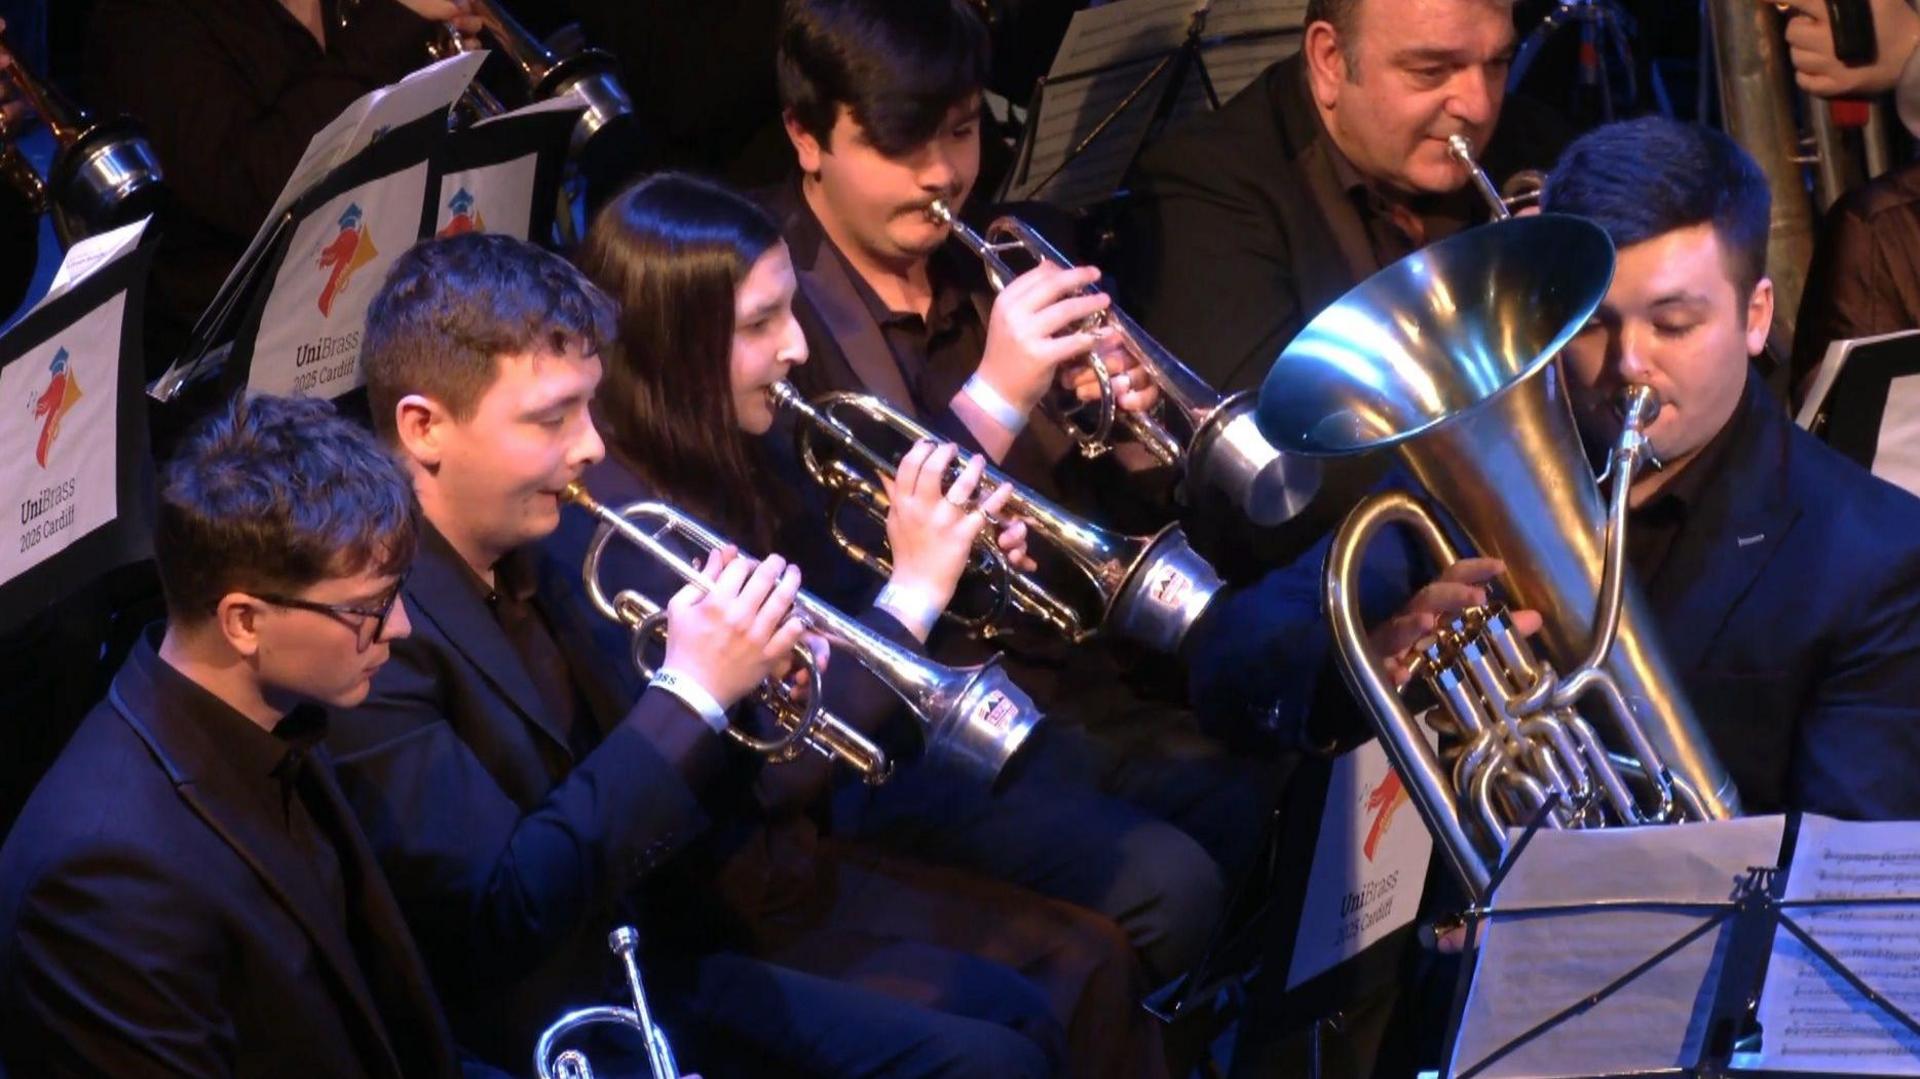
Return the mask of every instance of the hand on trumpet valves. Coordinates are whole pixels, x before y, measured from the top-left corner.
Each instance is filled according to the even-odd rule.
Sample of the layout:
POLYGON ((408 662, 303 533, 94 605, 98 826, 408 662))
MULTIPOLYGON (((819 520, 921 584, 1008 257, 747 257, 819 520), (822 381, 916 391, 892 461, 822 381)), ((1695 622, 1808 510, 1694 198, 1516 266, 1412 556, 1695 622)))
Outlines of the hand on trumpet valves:
POLYGON ((481 33, 485 21, 474 11, 473 0, 396 0, 421 18, 434 22, 445 23, 459 33, 469 35, 481 33))
POLYGON ((663 665, 691 679, 708 692, 724 708, 730 707, 783 668, 805 628, 793 614, 793 601, 800 589, 800 571, 776 554, 756 563, 730 546, 712 552, 701 567, 703 586, 689 582, 668 602, 667 638, 663 665))
MULTIPOLYGON (((889 501, 886 528, 894 568, 888 583, 895 591, 916 596, 936 613, 945 608, 967 566, 976 536, 1002 511, 1013 493, 1009 486, 996 489, 983 499, 978 497, 986 461, 976 454, 947 482, 959 455, 955 444, 923 440, 915 443, 900 461, 894 477, 881 479, 889 501)), ((1017 520, 1001 523, 998 544, 1019 567, 1032 566, 1026 554, 1026 524, 1017 520)))
POLYGON ((1066 269, 1044 262, 1016 278, 996 297, 989 321, 987 340, 977 376, 987 382, 1000 397, 1021 411, 1030 413, 1054 384, 1062 365, 1078 360, 1106 343, 1110 336, 1082 331, 1080 323, 1111 305, 1107 294, 1089 290, 1100 280, 1097 266, 1066 269))
MULTIPOLYGON (((1138 358, 1119 337, 1110 335, 1102 340, 1094 350, 1095 359, 1104 366, 1117 399, 1118 407, 1125 411, 1150 412, 1161 400, 1158 385, 1142 375, 1134 374, 1140 366, 1138 358), (1140 378, 1140 385, 1134 386, 1134 378, 1140 378)), ((1072 393, 1081 402, 1099 401, 1101 394, 1098 377, 1089 364, 1074 364, 1062 368, 1058 379, 1062 388, 1072 393)))
POLYGON ((1821 97, 1869 97, 1892 89, 1920 44, 1920 16, 1907 0, 1870 0, 1877 50, 1873 64, 1850 68, 1837 59, 1826 0, 1755 0, 1772 4, 1787 15, 1785 37, 1799 88, 1821 97))
MULTIPOLYGON (((1490 558, 1465 558, 1454 563, 1407 601, 1397 614, 1369 630, 1369 644, 1376 659, 1387 669, 1397 687, 1410 680, 1413 659, 1431 642, 1440 626, 1472 607, 1481 607, 1489 604, 1489 582, 1506 570, 1502 561, 1490 558)), ((1543 621, 1537 611, 1521 610, 1510 613, 1514 628, 1521 636, 1530 636, 1540 630, 1543 621)))

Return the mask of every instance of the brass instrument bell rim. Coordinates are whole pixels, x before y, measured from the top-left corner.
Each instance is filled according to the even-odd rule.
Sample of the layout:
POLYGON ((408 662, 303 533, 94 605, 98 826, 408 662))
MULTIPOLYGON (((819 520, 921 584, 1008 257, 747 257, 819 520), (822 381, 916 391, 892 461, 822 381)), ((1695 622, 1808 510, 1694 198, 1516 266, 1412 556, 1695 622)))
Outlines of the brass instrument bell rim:
POLYGON ((1484 223, 1439 240, 1388 265, 1353 287, 1304 325, 1272 364, 1260 387, 1256 423, 1261 434, 1281 453, 1321 459, 1337 459, 1390 449, 1459 422, 1489 406, 1543 371, 1585 326, 1604 299, 1613 277, 1615 249, 1609 235, 1587 219, 1565 214, 1543 213, 1484 223), (1539 251, 1581 243, 1597 240, 1606 257, 1606 271, 1570 309, 1575 312, 1524 364, 1516 366, 1497 387, 1406 428, 1366 440, 1334 445, 1311 440, 1309 433, 1292 431, 1290 418, 1280 414, 1297 368, 1311 370, 1321 365, 1302 356, 1318 338, 1338 336, 1327 331, 1327 324, 1350 316, 1355 308, 1385 309, 1380 305, 1364 302, 1377 293, 1389 292, 1389 282, 1432 275, 1460 253, 1491 243, 1505 231, 1505 237, 1496 242, 1528 247, 1524 233, 1547 233, 1530 245, 1539 251))

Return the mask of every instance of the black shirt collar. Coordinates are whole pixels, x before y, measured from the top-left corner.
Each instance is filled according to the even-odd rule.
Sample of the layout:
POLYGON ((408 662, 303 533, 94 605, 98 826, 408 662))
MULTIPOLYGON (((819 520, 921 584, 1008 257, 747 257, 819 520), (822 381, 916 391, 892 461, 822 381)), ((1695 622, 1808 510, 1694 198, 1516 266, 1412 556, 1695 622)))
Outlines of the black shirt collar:
MULTIPOLYGON (((829 236, 805 196, 802 176, 794 175, 789 195, 794 209, 784 231, 790 254, 798 270, 811 270, 823 256, 839 259, 857 296, 874 321, 881 326, 917 324, 920 320, 918 312, 897 312, 888 307, 829 236)), ((975 287, 985 285, 984 271, 977 259, 952 237, 928 257, 928 276, 933 295, 924 327, 930 335, 938 335, 971 310, 971 297, 975 287)))
POLYGON ((536 591, 537 583, 536 552, 532 546, 517 548, 499 560, 494 567, 494 580, 491 585, 471 567, 437 528, 425 515, 418 516, 420 541, 424 549, 458 567, 461 576, 490 608, 495 608, 503 597, 521 603, 530 602, 536 591))
POLYGON ((1660 489, 1658 494, 1635 512, 1646 513, 1688 512, 1698 505, 1720 471, 1731 446, 1745 439, 1753 422, 1752 411, 1753 380, 1749 378, 1730 418, 1699 452, 1685 463, 1678 475, 1660 489))
POLYGON ((157 646, 160 629, 156 627, 145 646, 135 653, 147 671, 153 690, 156 709, 190 724, 205 733, 209 741, 220 748, 221 758, 240 776, 244 786, 280 808, 284 818, 294 789, 314 747, 324 738, 329 723, 326 708, 314 702, 302 702, 289 711, 272 731, 267 731, 202 686, 187 677, 158 655, 157 646))

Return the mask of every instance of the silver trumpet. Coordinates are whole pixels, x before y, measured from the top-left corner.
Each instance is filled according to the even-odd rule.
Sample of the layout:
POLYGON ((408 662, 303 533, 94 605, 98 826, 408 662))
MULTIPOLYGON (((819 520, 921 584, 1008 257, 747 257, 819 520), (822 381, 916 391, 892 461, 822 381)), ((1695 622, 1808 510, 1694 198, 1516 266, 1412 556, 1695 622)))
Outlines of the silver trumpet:
POLYGON ((1741 812, 1730 775, 1717 759, 1661 650, 1637 586, 1627 578, 1625 529, 1631 478, 1650 457, 1644 432, 1659 408, 1652 390, 1634 386, 1623 405, 1623 431, 1610 457, 1611 489, 1605 501, 1580 444, 1564 374, 1553 358, 1597 310, 1610 282, 1614 249, 1603 231, 1579 218, 1543 215, 1495 223, 1454 235, 1377 273, 1313 320, 1278 358, 1261 391, 1260 424, 1275 444, 1296 453, 1337 456, 1390 448, 1476 550, 1504 561, 1512 606, 1541 612, 1545 660, 1515 633, 1504 606, 1470 610, 1442 630, 1412 666, 1438 703, 1416 718, 1370 651, 1359 605, 1359 575, 1368 543, 1388 525, 1408 525, 1442 567, 1457 559, 1448 530, 1429 506, 1406 492, 1378 494, 1362 502, 1341 525, 1326 562, 1323 591, 1345 675, 1455 874, 1473 899, 1483 900, 1512 828, 1530 822, 1558 795, 1547 826, 1585 827, 1728 818, 1741 812), (1443 750, 1434 752, 1420 720, 1439 732, 1443 750))
MULTIPOLYGON (((1222 396, 1115 305, 1086 319, 1079 331, 1111 334, 1159 390, 1162 400, 1148 413, 1120 410, 1105 365, 1091 352, 1085 360, 1102 390, 1093 426, 1083 426, 1070 412, 1048 409, 1088 458, 1109 451, 1116 420, 1162 464, 1180 467, 1190 488, 1218 487, 1252 523, 1263 526, 1279 525, 1299 513, 1318 490, 1321 473, 1317 462, 1281 453, 1265 440, 1254 421, 1255 399, 1251 391, 1222 396)), ((1006 258, 1017 251, 1034 266, 1045 260, 1066 269, 1074 266, 1050 242, 1020 219, 1006 215, 991 222, 984 236, 960 220, 945 200, 934 200, 926 211, 933 220, 947 226, 983 262, 994 290, 1001 290, 1018 275, 1006 258)))
POLYGON ((575 1049, 555 1050, 561 1041, 582 1027, 600 1024, 611 1024, 635 1029, 644 1040, 647 1055, 649 1079, 680 1079, 681 1075, 663 1031, 654 1020, 643 985, 637 958, 638 936, 634 929, 622 926, 609 935, 608 947, 622 961, 633 1003, 631 1008, 607 1005, 583 1008, 566 1013, 542 1033, 535 1044, 534 1063, 538 1079, 594 1079, 594 1073, 585 1055, 575 1049))
MULTIPOLYGON (((803 590, 794 598, 794 613, 835 650, 855 659, 902 699, 922 726, 928 753, 991 783, 1040 722, 1040 712, 995 659, 974 667, 948 667, 924 658, 870 630, 803 590)), ((663 626, 665 614, 630 589, 608 597, 601 582, 600 564, 607 544, 616 536, 644 550, 689 583, 703 585, 701 571, 666 542, 671 536, 707 552, 723 548, 727 542, 694 518, 663 502, 637 502, 615 509, 603 506, 578 481, 566 487, 564 498, 593 514, 600 522, 584 560, 583 575, 591 601, 602 614, 631 628, 635 662, 645 668, 643 653, 663 626)), ((788 759, 798 746, 808 746, 854 765, 873 784, 884 782, 892 769, 883 751, 855 729, 822 710, 823 684, 811 652, 802 645, 794 653, 811 682, 804 704, 794 703, 792 691, 776 685, 761 692, 784 729, 783 736, 763 741, 730 726, 729 735, 742 744, 775 760, 788 759)))
POLYGON ((1495 220, 1505 220, 1524 210, 1540 204, 1548 176, 1540 170, 1528 169, 1514 173, 1502 187, 1496 188, 1491 179, 1477 161, 1471 139, 1456 133, 1447 139, 1449 154, 1466 169, 1472 183, 1489 208, 1495 220))
MULTIPOLYGON (((572 95, 585 107, 571 137, 570 153, 575 156, 603 129, 634 112, 632 102, 618 78, 615 57, 603 50, 587 47, 562 56, 532 34, 496 0, 473 0, 472 11, 482 19, 481 40, 475 41, 448 27, 442 38, 429 46, 429 54, 437 60, 485 46, 493 48, 513 67, 530 103, 572 95)), ((484 119, 506 111, 499 98, 476 81, 458 106, 468 120, 484 119)))
MULTIPOLYGON (((1212 566, 1193 550, 1177 523, 1149 536, 1121 535, 1085 522, 987 465, 977 498, 983 500, 1003 486, 1012 489, 1005 511, 1026 520, 1030 536, 1063 555, 1085 582, 1075 597, 1010 564, 988 531, 975 538, 975 565, 984 573, 991 604, 973 617, 945 611, 944 616, 979 637, 993 637, 1008 628, 1010 609, 1035 620, 1075 643, 1103 631, 1168 654, 1177 650, 1187 631, 1223 585, 1212 566)), ((887 556, 868 551, 846 535, 839 522, 843 508, 850 503, 882 522, 889 502, 877 476, 893 477, 898 461, 858 435, 843 416, 855 416, 905 441, 938 440, 933 433, 877 396, 832 392, 808 403, 790 383, 780 382, 769 388, 775 404, 796 415, 796 443, 806 472, 834 496, 828 519, 832 538, 844 553, 885 578, 893 570, 887 556), (839 452, 831 456, 821 453, 818 437, 827 438, 839 452)), ((957 460, 946 478, 948 483, 962 469, 957 460)))
POLYGON ((4 133, 0 131, 0 180, 15 185, 36 213, 52 213, 57 236, 63 245, 139 220, 158 209, 165 192, 161 163, 138 124, 126 117, 100 119, 26 67, 15 53, 13 63, 0 78, 11 82, 49 130, 58 148, 44 178, 4 133))

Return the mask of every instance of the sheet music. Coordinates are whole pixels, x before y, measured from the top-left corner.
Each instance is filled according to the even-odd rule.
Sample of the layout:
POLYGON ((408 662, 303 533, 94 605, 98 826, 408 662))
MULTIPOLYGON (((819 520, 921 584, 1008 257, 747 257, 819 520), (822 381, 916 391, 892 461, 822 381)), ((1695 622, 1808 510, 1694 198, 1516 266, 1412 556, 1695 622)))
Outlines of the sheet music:
MULTIPOLYGON (((1782 928, 1776 936, 1759 1005, 1762 1052, 1736 1061, 1740 1066, 1831 1074, 1920 1075, 1920 1039, 1868 1001, 1782 928)), ((1920 830, 1912 823, 1860 823, 1805 816, 1783 898, 1790 901, 1920 895, 1920 830)), ((1783 911, 1862 980, 1911 1016, 1920 1006, 1920 903, 1856 908, 1787 908, 1783 911)))
POLYGON ((1836 340, 1830 343, 1815 374, 1813 383, 1795 421, 1802 429, 1810 429, 1855 347, 1920 333, 1920 330, 1904 330, 1891 333, 1852 339, 1836 340))
POLYGON ((1891 380, 1878 434, 1871 470, 1875 475, 1912 493, 1920 494, 1920 376, 1902 376, 1891 380))
POLYGON ((56 299, 99 268, 136 248, 152 218, 150 217, 77 242, 66 253, 54 276, 46 294, 35 306, 35 311, 56 299))
MULTIPOLYGON (((1517 1037, 1603 988, 1708 921, 1730 898, 1750 867, 1777 864, 1784 820, 1779 816, 1653 827, 1538 832, 1494 898, 1495 917, 1484 931, 1475 977, 1452 1063, 1455 1073, 1477 1065, 1517 1037), (1501 916, 1499 910, 1609 901, 1701 903, 1699 911, 1575 910, 1501 916)), ((1649 969, 1598 1005, 1575 1015, 1490 1065, 1482 1074, 1491 1079, 1557 1079, 1650 1071, 1692 1062, 1697 1056, 1729 922, 1649 969)))
MULTIPOLYGON (((1076 12, 1049 72, 1037 112, 1028 118, 1030 150, 1023 169, 1009 183, 1006 196, 1014 199, 1043 198, 1062 205, 1079 207, 1109 195, 1137 153, 1169 87, 1170 66, 1062 170, 1061 166, 1155 69, 1185 42, 1194 14, 1206 0, 1120 0, 1076 12)), ((1297 51, 1306 0, 1213 0, 1208 12, 1201 56, 1221 102, 1245 88, 1268 65, 1297 51)), ((1189 73, 1170 117, 1175 120, 1208 107, 1198 73, 1189 73)))
POLYGON ((390 129, 417 120, 437 110, 447 111, 471 82, 487 55, 486 50, 474 50, 427 65, 389 86, 378 88, 361 97, 313 136, 256 235, 221 287, 223 293, 232 285, 235 274, 250 264, 274 231, 276 221, 293 202, 332 171, 390 129))

